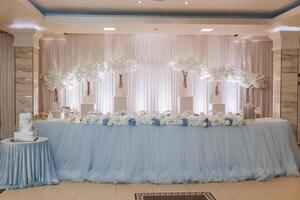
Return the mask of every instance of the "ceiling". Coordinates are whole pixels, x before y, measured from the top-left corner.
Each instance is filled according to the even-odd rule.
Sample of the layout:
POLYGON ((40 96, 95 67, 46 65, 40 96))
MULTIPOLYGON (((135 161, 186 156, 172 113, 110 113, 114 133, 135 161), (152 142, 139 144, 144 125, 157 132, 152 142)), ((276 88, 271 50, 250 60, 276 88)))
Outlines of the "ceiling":
POLYGON ((136 0, 0 0, 0 29, 10 32, 15 29, 30 28, 37 29, 45 33, 43 35, 51 35, 66 33, 104 33, 103 27, 116 27, 115 33, 153 33, 188 34, 238 34, 246 36, 257 35, 268 35, 273 28, 277 26, 298 26, 300 23, 300 0, 194 0, 141 0, 141 4, 136 0), (200 28, 213 28, 215 31, 208 33, 201 33, 200 28))
POLYGON ((263 18, 269 18, 274 17, 300 4, 300 1, 296 0, 208 0, 140 0, 84 0, 86 1, 78 0, 30 0, 30 2, 38 8, 42 12, 47 15, 50 14, 72 14, 76 13, 83 14, 119 14, 119 13, 131 15, 181 15, 188 15, 199 16, 204 15, 212 17, 215 16, 234 16, 263 18))

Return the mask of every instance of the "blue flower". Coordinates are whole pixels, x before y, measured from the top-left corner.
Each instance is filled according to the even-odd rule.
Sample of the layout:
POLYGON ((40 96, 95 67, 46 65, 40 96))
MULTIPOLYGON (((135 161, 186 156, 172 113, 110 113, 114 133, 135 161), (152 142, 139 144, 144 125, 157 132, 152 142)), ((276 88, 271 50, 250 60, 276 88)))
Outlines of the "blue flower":
POLYGON ((134 118, 130 118, 128 121, 129 125, 134 126, 136 126, 136 119, 134 118))
POLYGON ((188 119, 187 118, 183 118, 181 119, 182 123, 182 126, 188 126, 188 119))
POLYGON ((160 119, 158 118, 152 118, 152 125, 159 126, 160 126, 160 119))
POLYGON ((206 127, 210 127, 211 126, 211 122, 207 117, 204 121, 206 122, 206 127))
POLYGON ((109 122, 109 118, 104 118, 102 124, 107 126, 108 122, 109 122))

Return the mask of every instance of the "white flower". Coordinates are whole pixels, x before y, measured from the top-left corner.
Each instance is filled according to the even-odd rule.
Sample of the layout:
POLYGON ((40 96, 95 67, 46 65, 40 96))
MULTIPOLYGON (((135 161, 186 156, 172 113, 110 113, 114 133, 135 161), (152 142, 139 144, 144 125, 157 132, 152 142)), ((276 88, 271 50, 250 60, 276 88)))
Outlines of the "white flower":
POLYGON ((43 84, 51 91, 53 91, 58 88, 64 87, 63 80, 63 75, 62 75, 55 70, 51 70, 46 73, 41 75, 41 77, 43 80, 43 84))
MULTIPOLYGON (((126 113, 123 111, 110 114, 103 115, 101 112, 93 111, 88 114, 82 121, 82 123, 89 124, 98 124, 110 126, 125 126, 129 125, 129 120, 134 118, 137 126, 142 125, 153 125, 153 118, 158 119, 161 126, 167 125, 188 126, 210 127, 211 126, 240 126, 244 124, 244 121, 242 116, 238 114, 234 114, 230 113, 226 114, 221 113, 207 114, 201 113, 197 115, 191 112, 187 112, 180 114, 174 114, 167 112, 160 114, 150 114, 145 112, 138 114, 140 115, 126 113)), ((72 123, 80 123, 80 119, 77 113, 74 110, 75 115, 71 115, 70 119, 72 123)))
POLYGON ((223 66, 219 68, 202 68, 198 73, 198 74, 201 79, 206 81, 209 82, 213 81, 220 82, 233 79, 233 78, 235 75, 233 67, 229 66, 223 66))
POLYGON ((136 124, 139 125, 151 125, 152 123, 152 117, 153 119, 152 115, 148 114, 140 114, 142 115, 137 115, 136 118, 136 124))
POLYGON ((108 70, 107 66, 99 64, 100 63, 94 63, 96 64, 92 64, 84 66, 75 66, 72 72, 77 80, 80 81, 93 81, 98 79, 102 80, 105 77, 108 70))
POLYGON ((192 72, 196 72, 200 71, 202 64, 202 62, 194 58, 189 57, 189 58, 183 60, 175 61, 170 62, 170 65, 173 70, 178 71, 192 72))
POLYGON ((137 65, 136 61, 132 60, 118 59, 114 59, 111 61, 106 62, 103 64, 113 72, 117 73, 118 74, 125 74, 129 72, 132 72, 137 70, 137 65))
POLYGON ((222 123, 222 125, 227 126, 229 126, 231 123, 229 119, 225 119, 222 123))
POLYGON ((110 119, 107 124, 107 126, 113 126, 113 123, 110 119))
POLYGON ((240 86, 247 88, 250 88, 252 86, 256 88, 263 88, 267 87, 266 80, 265 76, 262 74, 258 73, 254 73, 247 71, 242 71, 238 77, 239 82, 240 86))

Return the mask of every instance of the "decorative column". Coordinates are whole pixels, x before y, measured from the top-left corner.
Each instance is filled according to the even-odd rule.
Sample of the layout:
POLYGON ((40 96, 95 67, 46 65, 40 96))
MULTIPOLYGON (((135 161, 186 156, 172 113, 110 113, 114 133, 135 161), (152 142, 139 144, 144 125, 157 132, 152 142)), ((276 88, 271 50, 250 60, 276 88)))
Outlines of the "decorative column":
POLYGON ((16 119, 18 120, 19 113, 23 111, 27 111, 36 114, 38 111, 38 99, 39 77, 39 40, 42 35, 41 33, 35 30, 31 29, 14 30, 13 32, 14 38, 15 60, 15 105, 16 119))
POLYGON ((273 116, 276 118, 280 118, 289 120, 291 124, 296 137, 299 144, 300 144, 300 81, 299 50, 300 36, 300 32, 278 32, 271 35, 271 39, 273 40, 273 116))

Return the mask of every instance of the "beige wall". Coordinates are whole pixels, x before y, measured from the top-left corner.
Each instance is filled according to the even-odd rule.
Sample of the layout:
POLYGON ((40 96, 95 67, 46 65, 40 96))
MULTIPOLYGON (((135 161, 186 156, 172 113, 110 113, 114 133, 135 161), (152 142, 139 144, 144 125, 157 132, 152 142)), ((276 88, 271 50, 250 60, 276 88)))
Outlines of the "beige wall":
POLYGON ((0 30, 0 88, 0 139, 10 137, 12 136, 15 125, 14 123, 15 119, 14 113, 14 97, 15 99, 14 84, 15 73, 14 64, 14 55, 13 40, 13 36, 0 30))
POLYGON ((298 32, 283 32, 274 34, 272 38, 273 42, 273 117, 280 118, 289 120, 299 144, 300 144, 300 90, 300 86, 298 82, 300 75, 299 55, 300 33, 298 32))
POLYGON ((15 103, 16 109, 16 113, 17 119, 19 114, 19 113, 25 111, 32 112, 33 110, 33 53, 33 48, 31 47, 15 47, 15 83, 16 105, 15 103))
POLYGON ((13 32, 14 37, 15 57, 14 55, 15 65, 15 96, 16 94, 15 103, 15 107, 16 121, 18 121, 18 117, 19 113, 24 111, 31 112, 35 115, 38 111, 38 103, 39 81, 39 38, 41 37, 41 33, 35 30, 27 29, 22 30, 18 30, 15 32, 13 32))

